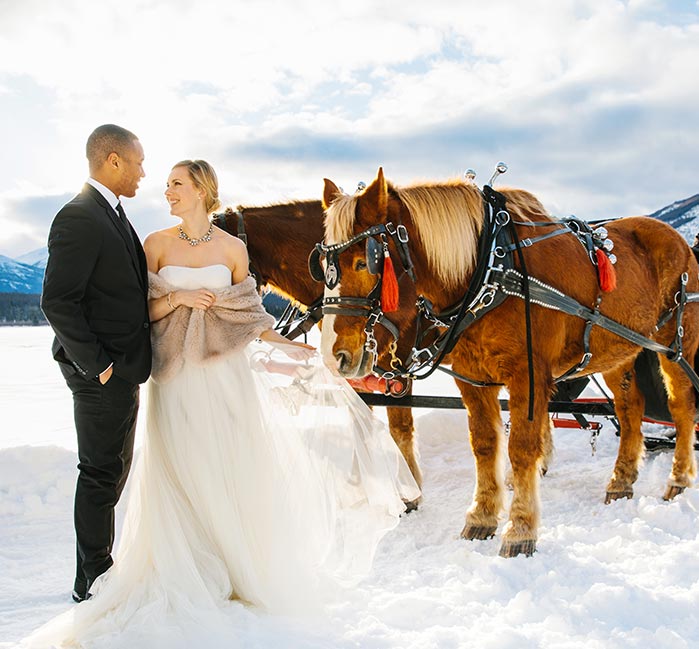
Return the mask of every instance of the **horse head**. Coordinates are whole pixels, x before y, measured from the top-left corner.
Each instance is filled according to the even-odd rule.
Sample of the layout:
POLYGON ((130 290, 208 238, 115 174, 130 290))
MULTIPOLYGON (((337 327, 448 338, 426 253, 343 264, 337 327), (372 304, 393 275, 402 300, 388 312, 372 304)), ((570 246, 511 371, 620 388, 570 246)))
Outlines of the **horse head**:
POLYGON ((326 212, 324 246, 319 246, 315 259, 315 276, 326 283, 322 345, 325 362, 336 367, 342 375, 349 378, 366 376, 376 368, 379 373, 391 372, 408 359, 415 339, 416 313, 416 297, 412 261, 407 247, 409 215, 404 205, 394 194, 392 186, 385 180, 383 170, 379 169, 376 179, 359 193, 352 196, 344 195, 331 180, 325 179, 323 202, 326 212))

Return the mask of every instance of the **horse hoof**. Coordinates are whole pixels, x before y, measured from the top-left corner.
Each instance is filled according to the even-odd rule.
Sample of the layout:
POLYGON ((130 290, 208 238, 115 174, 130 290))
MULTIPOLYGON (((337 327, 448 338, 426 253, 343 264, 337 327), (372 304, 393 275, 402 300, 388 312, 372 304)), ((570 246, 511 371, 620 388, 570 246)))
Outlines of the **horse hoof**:
POLYGON ((410 512, 417 511, 418 509, 419 503, 419 499, 415 499, 417 500, 409 501, 404 501, 405 507, 405 514, 409 514, 410 512))
POLYGON ((607 492, 604 503, 609 505, 612 501, 617 500, 624 498, 630 499, 633 498, 633 490, 629 489, 624 491, 616 492, 607 492))
POLYGON ((461 533, 461 537, 467 540, 486 540, 494 537, 496 530, 496 526, 486 526, 466 525, 461 533))
POLYGON ((663 500, 668 501, 672 500, 678 495, 682 493, 685 489, 685 487, 672 485, 668 485, 663 496, 663 500))
POLYGON ((499 556, 505 558, 510 558, 522 555, 529 557, 533 556, 533 555, 536 550, 536 540, 526 540, 518 542, 503 543, 499 552, 499 556))

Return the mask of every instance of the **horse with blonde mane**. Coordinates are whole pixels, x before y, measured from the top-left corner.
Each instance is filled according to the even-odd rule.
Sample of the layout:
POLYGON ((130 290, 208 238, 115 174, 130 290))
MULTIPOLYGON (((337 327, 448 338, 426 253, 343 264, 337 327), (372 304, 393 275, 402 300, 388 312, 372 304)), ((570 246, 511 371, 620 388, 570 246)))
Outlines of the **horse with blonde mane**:
MULTIPOLYGON (((669 500, 693 484, 696 474, 694 446, 695 389, 685 369, 693 363, 699 342, 699 305, 682 297, 699 289, 699 268, 690 247, 672 227, 648 217, 629 217, 606 223, 608 238, 614 243, 616 283, 601 280, 602 261, 609 265, 608 248, 596 250, 603 237, 590 229, 581 233, 552 218, 533 194, 519 189, 500 189, 507 206, 495 216, 513 227, 511 243, 492 249, 490 279, 498 296, 495 307, 484 298, 465 315, 473 316, 442 359, 456 373, 473 381, 456 381, 469 415, 469 436, 476 464, 476 484, 461 536, 469 540, 492 538, 505 505, 504 462, 505 439, 498 395, 502 385, 509 391, 511 417, 507 450, 512 468, 513 498, 501 541, 500 556, 530 555, 535 551, 540 521, 539 482, 549 424, 548 406, 557 378, 601 373, 612 393, 621 430, 618 455, 606 491, 606 503, 632 496, 644 450, 641 426, 644 405, 633 365, 643 345, 658 353, 668 395, 668 404, 677 432, 674 458, 664 497, 669 500), (560 303, 574 303, 583 316, 539 302, 538 291, 560 303), (500 258, 509 260, 509 270, 493 268, 500 258)), ((477 265, 484 227, 484 193, 475 184, 459 180, 400 188, 387 182, 380 168, 376 179, 360 194, 344 196, 333 182, 325 179, 325 243, 317 249, 325 255, 326 309, 323 346, 327 351, 326 362, 335 364, 344 377, 359 377, 373 370, 372 350, 386 354, 386 341, 372 340, 366 317, 358 317, 367 305, 384 304, 385 289, 389 259, 405 261, 408 252, 416 283, 411 291, 399 283, 397 309, 380 315, 393 321, 403 331, 417 321, 416 294, 433 307, 432 313, 454 316, 454 305, 461 304, 477 265), (377 246, 383 249, 384 265, 369 257, 377 246), (392 236, 398 226, 404 228, 402 237, 392 236), (329 284, 327 266, 333 266, 329 284)), ((450 318, 436 319, 443 328, 450 318)))

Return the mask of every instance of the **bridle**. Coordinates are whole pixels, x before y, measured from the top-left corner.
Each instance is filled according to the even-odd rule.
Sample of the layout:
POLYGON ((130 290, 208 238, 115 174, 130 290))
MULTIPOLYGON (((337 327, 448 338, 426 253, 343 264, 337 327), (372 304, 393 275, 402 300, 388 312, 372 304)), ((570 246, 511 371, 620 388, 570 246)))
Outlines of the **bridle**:
MULTIPOLYGON (((365 241, 365 256, 367 271, 378 279, 366 297, 334 296, 324 296, 322 304, 323 315, 336 315, 366 317, 364 329, 366 339, 364 348, 373 358, 373 371, 388 382, 399 376, 405 379, 410 379, 404 370, 404 365, 395 354, 400 333, 398 326, 387 317, 381 297, 385 275, 384 271, 386 259, 390 255, 388 241, 392 241, 400 259, 403 272, 415 283, 415 274, 408 246, 408 232, 404 225, 390 222, 375 225, 343 242, 332 244, 317 243, 309 258, 309 270, 314 280, 324 283, 329 290, 335 289, 340 282, 341 278, 339 255, 358 243, 365 241), (389 346, 391 370, 378 367, 378 344, 373 331, 379 324, 393 337, 389 346), (325 269, 320 262, 324 259, 325 269)), ((409 381, 404 381, 403 385, 409 388, 409 381)))

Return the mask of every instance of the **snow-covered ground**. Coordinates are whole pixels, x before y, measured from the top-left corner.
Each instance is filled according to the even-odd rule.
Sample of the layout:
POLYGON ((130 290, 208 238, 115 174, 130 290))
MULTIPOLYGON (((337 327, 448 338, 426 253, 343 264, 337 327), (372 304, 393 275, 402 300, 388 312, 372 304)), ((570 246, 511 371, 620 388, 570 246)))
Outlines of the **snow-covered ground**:
MULTIPOLYGON (((423 504, 386 537, 379 551, 372 575, 329 612, 329 619, 294 623, 250 610, 230 647, 306 647, 527 649, 536 647, 601 649, 646 647, 679 649, 699 647, 699 490, 692 488, 668 504, 660 499, 672 459, 667 451, 649 455, 637 481, 635 499, 604 506, 602 499, 618 444, 611 424, 602 430, 594 457, 586 432, 559 429, 555 434, 556 458, 542 484, 542 519, 538 552, 531 558, 502 559, 497 556, 499 539, 470 543, 458 538, 475 480, 468 442, 465 411, 415 410, 425 480, 423 504)), ((70 607, 74 549, 71 512, 76 460, 70 396, 50 355, 51 330, 44 328, 0 328, 0 411, 3 424, 0 433, 0 647, 11 647, 46 620, 70 607)), ((420 393, 456 395, 451 379, 438 373, 418 388, 420 393)))

